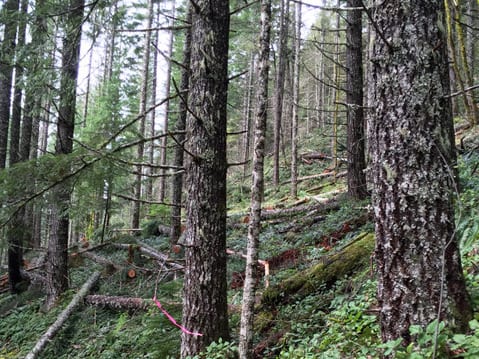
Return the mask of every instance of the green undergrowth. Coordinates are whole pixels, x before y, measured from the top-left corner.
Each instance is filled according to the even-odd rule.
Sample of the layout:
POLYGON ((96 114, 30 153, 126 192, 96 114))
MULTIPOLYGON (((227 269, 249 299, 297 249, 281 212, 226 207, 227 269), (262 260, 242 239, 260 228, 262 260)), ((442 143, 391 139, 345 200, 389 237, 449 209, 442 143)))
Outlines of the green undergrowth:
MULTIPOLYGON (((259 258, 267 260, 279 258, 286 253, 293 253, 292 260, 279 261, 272 269, 267 290, 262 280, 259 284, 258 301, 263 300, 257 309, 255 324, 255 348, 258 358, 319 359, 341 358, 372 359, 391 354, 394 358, 475 358, 479 357, 479 160, 478 154, 471 153, 461 159, 459 165, 461 193, 457 200, 457 235, 461 242, 461 250, 468 289, 476 311, 468 333, 453 335, 444 323, 433 322, 427 328, 411 327, 411 334, 416 340, 406 348, 398 341, 381 343, 376 296, 376 283, 370 260, 374 245, 372 234, 374 230, 367 202, 352 202, 340 196, 338 205, 332 209, 315 212, 300 212, 281 220, 264 220, 260 241, 259 258), (349 270, 342 271, 348 261, 354 264, 349 270), (322 277, 330 271, 331 277, 322 277)), ((120 311, 84 305, 70 318, 57 336, 50 342, 39 358, 177 358, 179 354, 181 331, 170 322, 151 301, 155 293, 169 313, 180 322, 182 279, 159 270, 155 262, 137 253, 131 258, 127 250, 105 246, 94 252, 128 268, 134 267, 138 276, 129 280, 123 270, 109 273, 99 265, 86 258, 79 259, 71 268, 71 290, 64 294, 58 306, 48 313, 42 312, 43 294, 36 290, 16 296, 0 293, 0 359, 23 358, 94 270, 103 270, 102 277, 93 294, 117 295, 139 297, 152 303, 147 311, 120 311)), ((228 290, 230 312, 231 342, 217 341, 193 359, 234 358, 236 354, 242 292, 240 288, 228 290)), ((246 247, 247 224, 236 223, 228 229, 228 248, 244 254, 246 247)), ((168 238, 153 236, 154 224, 146 223, 141 241, 161 251, 169 251, 168 238)), ((228 275, 229 285, 234 274, 244 271, 245 261, 239 256, 228 256, 228 275)), ((278 201, 288 193, 280 191, 267 195, 268 203, 276 204, 275 208, 288 207, 293 201, 278 201)), ((136 237, 118 235, 109 240, 136 245, 136 237)), ((235 210, 238 214, 246 212, 247 200, 243 198, 235 210)), ((309 184, 304 182, 301 193, 306 193, 309 184)), ((156 212, 164 214, 165 208, 158 208, 156 212)))

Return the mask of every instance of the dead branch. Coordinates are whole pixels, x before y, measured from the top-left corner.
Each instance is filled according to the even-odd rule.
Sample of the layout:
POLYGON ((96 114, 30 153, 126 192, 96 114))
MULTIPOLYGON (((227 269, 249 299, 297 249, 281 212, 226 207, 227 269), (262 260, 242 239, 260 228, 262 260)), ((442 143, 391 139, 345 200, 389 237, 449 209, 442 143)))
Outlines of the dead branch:
POLYGON ((63 310, 56 320, 48 329, 42 336, 35 345, 33 349, 28 353, 25 359, 35 359, 38 355, 58 332, 69 317, 75 310, 79 305, 91 289, 96 283, 100 277, 100 272, 94 272, 90 278, 85 282, 77 294, 73 298, 65 310, 63 310))

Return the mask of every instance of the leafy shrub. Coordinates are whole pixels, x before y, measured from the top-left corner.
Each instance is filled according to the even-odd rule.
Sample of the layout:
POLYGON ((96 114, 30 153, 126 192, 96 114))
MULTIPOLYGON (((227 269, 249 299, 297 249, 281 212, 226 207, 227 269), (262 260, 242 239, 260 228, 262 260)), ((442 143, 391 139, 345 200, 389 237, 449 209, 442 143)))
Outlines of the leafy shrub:
POLYGON ((200 354, 188 359, 234 359, 238 357, 236 345, 232 342, 224 341, 221 338, 216 342, 211 343, 206 349, 206 351, 200 353, 200 354))

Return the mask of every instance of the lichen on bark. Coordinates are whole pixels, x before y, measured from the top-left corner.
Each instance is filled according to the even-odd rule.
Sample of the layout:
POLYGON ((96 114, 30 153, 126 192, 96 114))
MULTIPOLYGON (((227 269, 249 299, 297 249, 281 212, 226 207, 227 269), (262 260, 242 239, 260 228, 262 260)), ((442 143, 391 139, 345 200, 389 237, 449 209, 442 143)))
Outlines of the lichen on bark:
POLYGON ((409 328, 412 324, 426 325, 438 317, 461 328, 467 324, 471 310, 465 287, 454 229, 453 197, 455 189, 455 158, 451 106, 448 96, 449 88, 448 68, 445 37, 439 26, 444 10, 442 2, 411 1, 393 1, 377 7, 374 17, 381 35, 375 44, 372 76, 375 81, 373 96, 375 107, 372 115, 371 132, 375 138, 371 141, 371 166, 373 182, 373 199, 376 227, 376 260, 378 272, 378 298, 381 309, 381 326, 383 340, 389 340, 403 337, 406 343, 410 341, 409 328))

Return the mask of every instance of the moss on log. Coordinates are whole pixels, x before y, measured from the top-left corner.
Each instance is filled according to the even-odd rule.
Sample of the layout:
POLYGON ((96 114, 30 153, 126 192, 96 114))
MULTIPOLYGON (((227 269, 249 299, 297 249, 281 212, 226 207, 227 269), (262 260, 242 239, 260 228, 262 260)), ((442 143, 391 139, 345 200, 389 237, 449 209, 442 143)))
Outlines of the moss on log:
POLYGON ((336 282, 346 276, 364 268, 370 264, 370 257, 375 245, 374 234, 370 233, 362 233, 355 238, 347 245, 337 252, 331 255, 325 256, 321 263, 315 265, 285 280, 278 285, 271 287, 264 291, 261 301, 262 306, 275 306, 280 303, 288 302, 295 295, 305 296, 314 292, 321 288, 329 288, 336 282))

